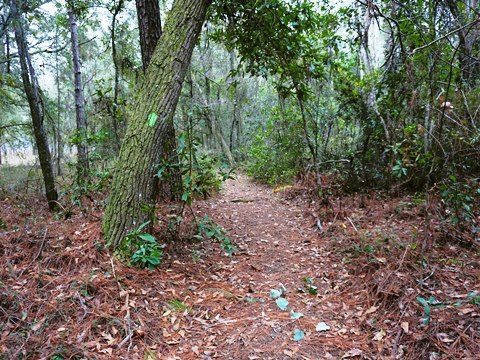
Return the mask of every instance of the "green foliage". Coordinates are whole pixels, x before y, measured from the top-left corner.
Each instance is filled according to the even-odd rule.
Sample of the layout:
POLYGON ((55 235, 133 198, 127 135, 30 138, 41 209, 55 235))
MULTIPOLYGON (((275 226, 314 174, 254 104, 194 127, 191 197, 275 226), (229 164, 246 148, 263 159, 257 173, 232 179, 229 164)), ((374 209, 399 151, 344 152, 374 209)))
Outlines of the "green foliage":
POLYGON ((138 249, 133 253, 131 261, 133 265, 142 268, 147 267, 151 269, 160 264, 163 256, 163 249, 157 242, 153 235, 141 232, 150 222, 146 222, 137 229, 127 235, 123 243, 123 247, 138 249))
POLYGON ((258 131, 249 150, 249 156, 247 166, 247 173, 257 179, 264 182, 274 185, 291 182, 299 172, 301 172, 304 166, 304 145, 301 134, 302 133, 301 120, 296 109, 292 106, 286 111, 282 111, 280 107, 276 107, 272 109, 270 117, 264 130, 258 131))
POLYGON ((278 299, 283 293, 281 290, 273 289, 271 289, 270 292, 270 297, 274 299, 278 299))
POLYGON ((299 312, 294 312, 296 311, 292 310, 290 312, 290 318, 296 320, 302 317, 303 317, 303 313, 299 312))
POLYGON ((440 186, 441 195, 446 206, 445 213, 445 217, 455 225, 461 229, 469 229, 475 231, 479 230, 474 226, 478 226, 476 217, 475 216, 476 209, 478 209, 479 204, 478 200, 480 196, 480 187, 476 186, 471 182, 463 181, 459 181, 456 176, 450 175, 449 179, 443 182, 440 186))
POLYGON ((187 174, 184 181, 185 188, 189 188, 193 196, 197 195, 202 197, 205 199, 213 192, 217 192, 221 189, 221 185, 228 179, 232 179, 233 177, 234 170, 228 168, 220 163, 219 160, 208 155, 200 155, 193 164, 192 174, 190 178, 187 174))
POLYGON ((219 191, 224 181, 233 178, 234 170, 229 169, 217 159, 206 154, 198 155, 199 147, 201 144, 196 138, 192 139, 188 134, 183 133, 178 136, 178 142, 176 159, 169 159, 158 167, 157 176, 159 179, 169 182, 177 171, 181 174, 183 182, 182 186, 183 192, 180 200, 185 202, 187 206, 190 206, 193 198, 199 196, 205 199, 213 192, 219 191))
POLYGON ((473 292, 468 293, 468 298, 470 303, 472 304, 479 305, 480 307, 480 296, 477 291, 473 291, 473 292))
POLYGON ((302 330, 298 329, 294 329, 294 332, 293 341, 297 341, 296 342, 303 340, 305 338, 305 334, 302 330))
POLYGON ((233 252, 238 250, 232 243, 230 239, 226 235, 226 231, 221 226, 217 224, 211 219, 206 215, 203 219, 198 222, 198 229, 196 235, 193 236, 198 239, 203 239, 206 237, 214 241, 219 242, 222 247, 227 253, 230 257, 233 253, 233 252))
POLYGON ((431 308, 432 302, 435 302, 435 300, 432 296, 429 300, 427 300, 421 297, 417 297, 416 299, 423 307, 422 325, 426 325, 430 322, 431 308))
POLYGON ((261 2, 251 1, 240 2, 229 0, 215 1, 211 9, 212 19, 218 27, 212 36, 215 40, 223 42, 229 49, 235 48, 240 54, 241 62, 245 64, 246 70, 252 74, 261 76, 276 75, 280 78, 288 79, 289 83, 282 81, 282 88, 287 91, 298 90, 304 91, 303 85, 308 77, 321 76, 323 69, 323 60, 321 56, 326 53, 325 48, 317 40, 319 36, 329 39, 332 45, 336 45, 335 30, 337 24, 337 20, 333 12, 322 17, 314 7, 314 3, 310 1, 288 2, 278 0, 261 2), (321 27, 324 23, 329 25, 321 27))
POLYGON ((168 306, 173 309, 173 311, 180 313, 191 310, 190 309, 190 307, 177 298, 168 301, 168 306))
POLYGON ((280 310, 285 311, 286 311, 289 303, 285 298, 281 297, 280 297, 275 300, 275 301, 280 310))
POLYGON ((321 332, 330 330, 331 327, 327 324, 325 322, 321 322, 316 325, 316 330, 317 332, 321 332))
POLYGON ((318 289, 317 287, 313 285, 313 279, 308 277, 304 277, 303 280, 305 284, 305 287, 307 291, 310 295, 317 295, 318 291, 318 289))

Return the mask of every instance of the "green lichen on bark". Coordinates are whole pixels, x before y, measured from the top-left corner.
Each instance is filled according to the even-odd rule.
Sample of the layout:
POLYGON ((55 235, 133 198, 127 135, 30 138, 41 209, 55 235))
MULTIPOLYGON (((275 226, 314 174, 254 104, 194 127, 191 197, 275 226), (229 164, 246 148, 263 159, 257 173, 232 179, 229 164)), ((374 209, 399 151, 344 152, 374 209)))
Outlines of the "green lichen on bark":
POLYGON ((115 255, 122 260, 130 259, 133 249, 125 243, 125 236, 153 218, 158 187, 155 176, 163 155, 162 150, 168 141, 168 127, 172 125, 173 117, 178 101, 183 81, 190 59, 204 20, 209 1, 175 0, 166 22, 164 31, 146 73, 145 79, 138 90, 135 100, 128 111, 128 126, 122 147, 116 165, 109 198, 103 222, 103 231, 107 246, 113 250, 115 255), (148 117, 154 113, 159 117, 154 126, 148 125, 148 117))

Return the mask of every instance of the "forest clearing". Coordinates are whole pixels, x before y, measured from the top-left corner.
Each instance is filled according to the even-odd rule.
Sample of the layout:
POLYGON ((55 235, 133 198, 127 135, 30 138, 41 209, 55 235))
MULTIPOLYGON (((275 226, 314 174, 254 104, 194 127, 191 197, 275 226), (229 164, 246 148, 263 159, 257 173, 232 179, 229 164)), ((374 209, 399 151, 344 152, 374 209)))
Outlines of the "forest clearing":
POLYGON ((399 1, 389 0, 316 1, 312 0, 0 0, 0 359, 300 359, 480 359, 480 10, 478 0, 399 1))

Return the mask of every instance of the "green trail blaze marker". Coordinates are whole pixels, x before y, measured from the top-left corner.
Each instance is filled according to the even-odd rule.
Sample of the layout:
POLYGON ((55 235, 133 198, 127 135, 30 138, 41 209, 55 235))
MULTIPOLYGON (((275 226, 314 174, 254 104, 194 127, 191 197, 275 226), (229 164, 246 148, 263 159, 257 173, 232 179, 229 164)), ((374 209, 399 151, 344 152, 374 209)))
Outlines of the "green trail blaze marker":
POLYGON ((147 119, 147 123, 149 127, 151 127, 155 126, 156 122, 158 118, 158 115, 155 113, 150 113, 147 119))

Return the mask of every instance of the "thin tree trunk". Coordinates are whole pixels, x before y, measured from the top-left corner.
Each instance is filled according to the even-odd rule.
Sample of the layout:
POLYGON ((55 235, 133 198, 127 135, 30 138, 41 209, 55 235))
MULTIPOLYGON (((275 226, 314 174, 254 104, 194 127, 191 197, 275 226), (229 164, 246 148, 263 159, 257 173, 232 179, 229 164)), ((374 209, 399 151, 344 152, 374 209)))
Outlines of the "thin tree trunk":
MULTIPOLYGON (((230 165, 232 166, 236 163, 231 152, 228 144, 223 134, 220 124, 217 123, 217 117, 213 111, 210 101, 210 97, 211 89, 209 81, 207 77, 205 77, 205 91, 203 92, 199 84, 195 83, 197 85, 199 93, 204 97, 203 114, 206 121, 208 127, 211 132, 212 138, 213 143, 217 142, 220 146, 223 153, 227 158, 230 165)), ((218 100, 217 102, 220 103, 219 98, 220 94, 218 90, 217 94, 218 100)))
POLYGON ((71 44, 74 73, 74 83, 75 89, 74 93, 76 117, 77 135, 77 140, 76 144, 77 150, 77 181, 80 183, 88 182, 88 172, 89 166, 86 142, 87 128, 84 104, 84 99, 80 58, 78 35, 77 18, 74 12, 72 0, 68 0, 68 11, 71 39, 71 44))
POLYGON ((145 73, 155 50, 157 43, 161 36, 162 32, 159 3, 159 0, 136 0, 136 5, 139 28, 141 50, 143 69, 144 73, 145 73))
MULTIPOLYGON (((1 37, 0 35, 0 59, 6 58, 5 57, 5 49, 6 45, 4 42, 3 37, 3 33, 1 37)), ((6 73, 6 64, 4 63, 0 63, 0 85, 3 81, 3 74, 6 73)), ((0 28, 1 30, 5 26, 5 21, 4 16, 0 14, 0 28)))
MULTIPOLYGON (((215 149, 216 147, 216 140, 214 136, 215 131, 214 130, 215 125, 212 121, 208 113, 210 109, 206 107, 208 106, 209 106, 210 92, 211 92, 210 80, 207 75, 205 75, 204 78, 205 93, 206 103, 207 105, 203 112, 205 113, 205 120, 208 133, 207 132, 206 141, 207 148, 211 149, 215 149)), ((207 74, 206 70, 205 74, 207 74)))
POLYGON ((28 51, 28 47, 23 25, 23 20, 20 10, 23 4, 22 0, 11 0, 11 7, 12 15, 16 21, 15 34, 21 70, 21 74, 24 88, 31 114, 36 145, 45 186, 46 197, 48 202, 49 208, 52 210, 56 209, 57 205, 58 196, 55 185, 51 155, 49 148, 48 141, 44 126, 44 118, 43 107, 40 97, 38 84, 28 51))
MULTIPOLYGON (((6 60, 0 67, 1 73, 11 74, 10 73, 10 40, 9 35, 7 31, 9 25, 11 21, 2 14, 0 17, 0 28, 3 30, 0 34, 0 38, 5 37, 5 42, 1 41, 1 50, 0 50, 2 58, 5 58, 6 60)), ((0 76, 0 81, 2 80, 0 76)))
MULTIPOLYGON (((238 87, 238 77, 236 74, 233 78, 233 92, 232 96, 233 106, 233 117, 230 132, 230 151, 232 152, 240 147, 240 139, 241 133, 240 124, 241 120, 240 115, 239 96, 238 87)), ((232 49, 230 52, 230 70, 233 71, 235 70, 235 53, 232 49)))
POLYGON ((374 18, 373 2, 372 0, 368 0, 364 18, 364 31, 362 35, 362 46, 364 53, 363 59, 365 64, 365 71, 367 76, 370 76, 370 89, 367 95, 367 102, 368 104, 379 118, 384 129, 385 137, 388 143, 390 143, 391 138, 388 124, 384 117, 380 113, 378 108, 376 92, 376 87, 375 82, 373 76, 373 66, 369 46, 369 31, 372 21, 373 16, 374 18))
MULTIPOLYGON (((210 103, 211 93, 211 81, 209 77, 211 73, 212 67, 212 61, 211 50, 209 46, 208 38, 205 35, 203 46, 203 57, 202 66, 204 77, 203 81, 204 85, 205 102, 203 111, 207 129, 207 140, 206 144, 208 149, 217 149, 215 122, 210 115, 212 114, 212 104, 210 103)), ((201 93, 200 84, 199 86, 199 90, 201 93)), ((207 24, 207 32, 209 30, 207 24)))
POLYGON ((116 20, 118 15, 123 8, 124 0, 119 0, 117 5, 115 1, 113 9, 113 14, 111 26, 111 38, 112 54, 112 58, 114 69, 114 86, 113 90, 114 94, 113 99, 112 123, 114 132, 115 140, 115 153, 118 154, 120 147, 120 139, 118 117, 118 108, 119 106, 118 101, 120 89, 119 88, 120 85, 119 80, 119 67, 117 54, 116 41, 116 20))
POLYGON ((124 261, 129 261, 133 250, 131 244, 126 243, 125 236, 146 222, 150 221, 150 227, 145 230, 151 229, 158 188, 155 184, 155 177, 163 155, 164 144, 168 140, 168 129, 171 125, 180 94, 184 78, 210 2, 206 0, 175 0, 165 25, 165 30, 152 58, 151 64, 147 70, 145 79, 137 92, 136 100, 129 112, 127 132, 118 159, 103 223, 104 236, 108 247, 112 248, 117 256, 124 261))
MULTIPOLYGON (((60 176, 62 175, 61 163, 63 156, 63 143, 61 135, 60 137, 61 129, 61 104, 60 81, 59 58, 58 51, 55 55, 56 67, 56 79, 57 101, 57 112, 56 125, 55 127, 58 134, 55 145, 56 149, 56 159, 55 159, 57 171, 57 175, 60 176)), ((56 46, 58 46, 58 31, 56 35, 56 46)), ((56 29, 58 30, 58 25, 56 29)))

